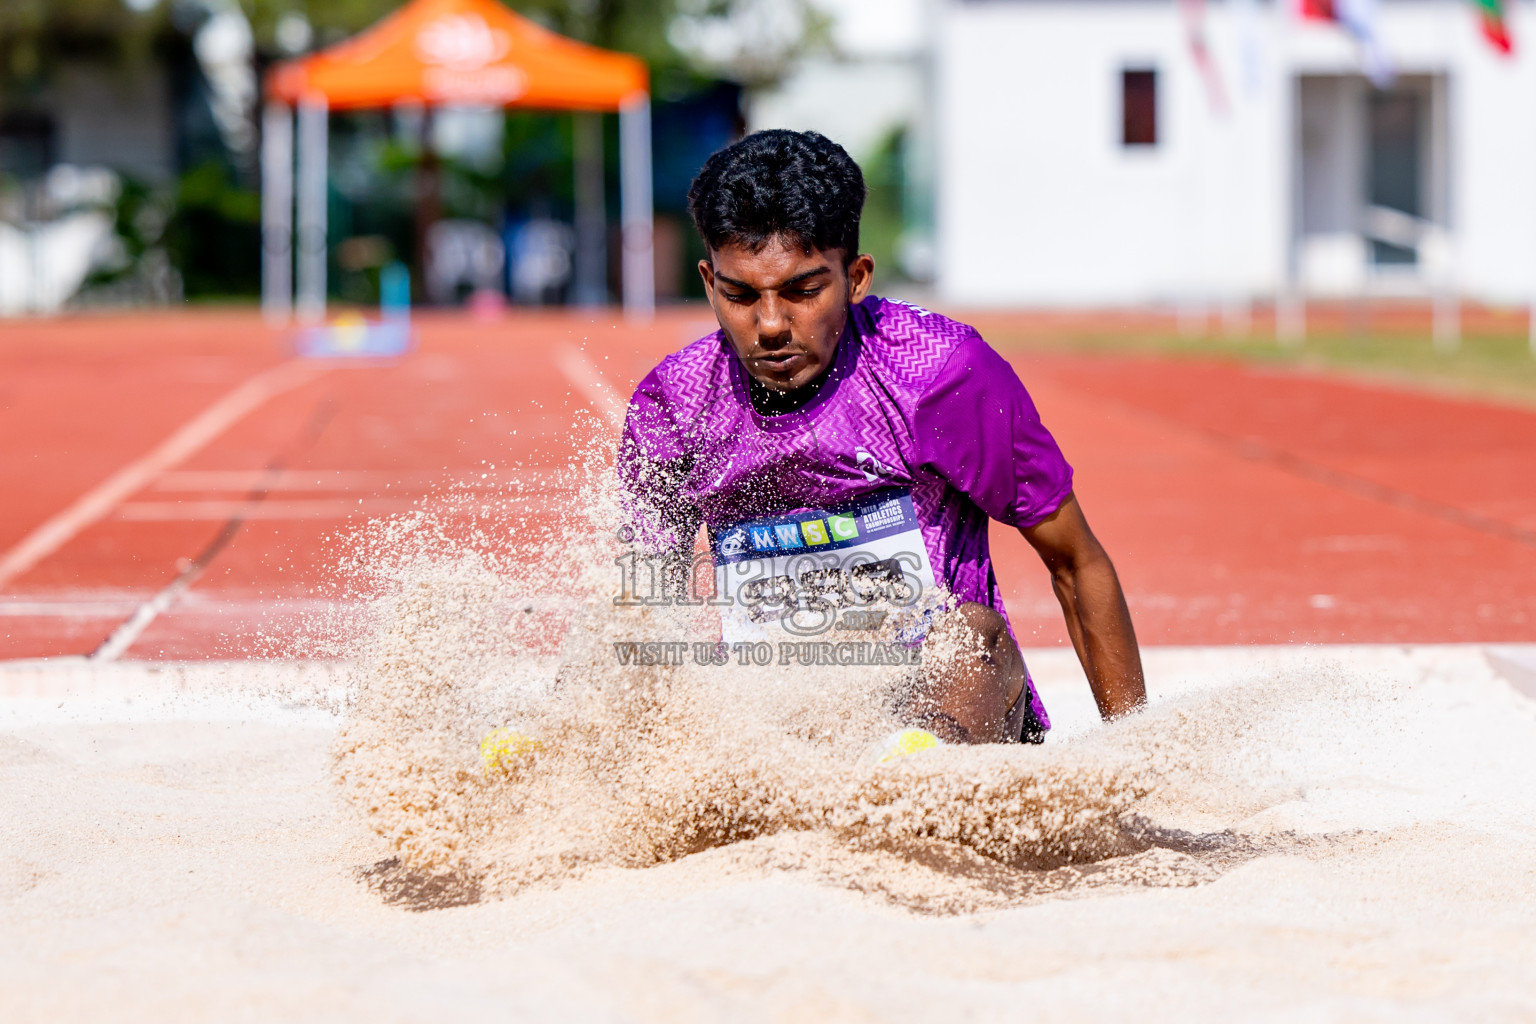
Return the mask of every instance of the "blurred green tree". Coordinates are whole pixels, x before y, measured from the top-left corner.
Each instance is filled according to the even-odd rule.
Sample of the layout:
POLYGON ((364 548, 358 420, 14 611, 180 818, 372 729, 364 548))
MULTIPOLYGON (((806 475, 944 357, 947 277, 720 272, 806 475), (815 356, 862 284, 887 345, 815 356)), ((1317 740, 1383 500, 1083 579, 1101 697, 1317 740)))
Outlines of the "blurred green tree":
MULTIPOLYGON (((802 51, 825 41, 827 21, 813 0, 513 0, 507 5, 554 30, 600 46, 634 53, 645 59, 659 75, 697 70, 759 84, 780 75, 802 51)), ((325 46, 361 30, 403 5, 403 0, 3 0, 0 4, 0 88, 35 79, 56 54, 91 49, 129 57, 150 55, 157 39, 172 31, 186 31, 210 10, 235 2, 251 21, 260 51, 269 56, 281 55, 276 28, 285 15, 301 15, 312 28, 312 46, 325 46)))
POLYGON ((165 11, 135 11, 122 0, 5 0, 0 3, 0 89, 11 91, 41 82, 55 57, 68 54, 88 54, 109 59, 148 58, 156 39, 166 31, 169 21, 165 11))
MULTIPOLYGON (((252 26, 259 71, 279 59, 339 42, 400 8, 407 0, 0 0, 0 116, 47 103, 48 80, 55 66, 68 61, 175 65, 196 82, 191 39, 211 14, 237 4, 252 26)), ((750 86, 769 84, 789 69, 798 55, 826 40, 825 23, 813 0, 503 0, 509 7, 564 35, 643 57, 653 71, 653 91, 660 100, 681 100, 713 80, 729 78, 750 86)), ((167 260, 181 273, 187 296, 248 293, 255 289, 259 271, 253 261, 259 229, 252 157, 224 152, 218 134, 204 132, 211 144, 188 148, 184 129, 179 136, 175 179, 152 184, 127 181, 117 218, 124 262, 97 275, 103 285, 138 274, 143 263, 167 260), (137 228, 152 211, 158 219, 153 239, 137 228)), ((516 111, 508 116, 502 167, 494 169, 442 162, 444 214, 488 220, 512 209, 571 215, 572 148, 570 119, 516 111)), ((333 194, 335 228, 384 238, 399 252, 411 248, 408 226, 417 202, 410 182, 423 155, 379 125, 366 130, 367 113, 333 125, 333 162, 348 163, 349 136, 354 135, 361 186, 333 194)), ((605 128, 607 177, 616 174, 616 128, 611 119, 605 128)))
MULTIPOLYGON (((507 5, 556 31, 597 45, 636 53, 654 64, 669 65, 677 62, 677 55, 667 40, 667 28, 677 9, 677 0, 515 0, 507 5)), ((315 30, 316 43, 326 44, 366 27, 402 5, 401 0, 246 0, 245 7, 261 40, 271 44, 278 19, 289 11, 304 15, 315 30)))

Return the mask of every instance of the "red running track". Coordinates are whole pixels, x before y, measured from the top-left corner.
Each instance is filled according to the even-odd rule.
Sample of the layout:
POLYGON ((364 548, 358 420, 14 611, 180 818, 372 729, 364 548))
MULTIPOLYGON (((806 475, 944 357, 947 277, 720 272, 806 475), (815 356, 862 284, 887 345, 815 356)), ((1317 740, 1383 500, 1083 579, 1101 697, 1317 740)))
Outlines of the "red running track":
MULTIPOLYGON (((709 329, 707 309, 674 310, 642 330, 604 316, 523 313, 487 323, 450 315, 421 319, 422 347, 395 363, 294 364, 285 339, 245 311, 94 317, 7 324, 0 345, 0 659, 90 653, 214 546, 235 512, 246 516, 233 537, 123 652, 129 658, 245 657, 332 591, 349 528, 465 484, 491 495, 513 475, 544 481, 570 458, 577 419, 623 395, 659 356, 709 329)), ((1536 413, 1230 362, 1045 355, 1008 352, 1077 470, 1077 493, 1120 570, 1144 644, 1536 641, 1536 413)), ((1066 642, 1044 572, 1019 536, 995 529, 997 565, 1021 639, 1030 645, 1066 642)), ((550 493, 549 508, 569 506, 569 493, 550 493)))

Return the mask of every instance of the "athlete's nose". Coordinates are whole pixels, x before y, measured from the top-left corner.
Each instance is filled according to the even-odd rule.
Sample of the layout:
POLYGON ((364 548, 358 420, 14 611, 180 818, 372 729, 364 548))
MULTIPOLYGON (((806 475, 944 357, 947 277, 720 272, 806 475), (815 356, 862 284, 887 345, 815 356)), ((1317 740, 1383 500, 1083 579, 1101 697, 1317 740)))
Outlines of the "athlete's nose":
POLYGON ((767 349, 779 348, 788 344, 792 340, 791 321, 786 305, 771 291, 760 296, 757 324, 760 346, 767 349))

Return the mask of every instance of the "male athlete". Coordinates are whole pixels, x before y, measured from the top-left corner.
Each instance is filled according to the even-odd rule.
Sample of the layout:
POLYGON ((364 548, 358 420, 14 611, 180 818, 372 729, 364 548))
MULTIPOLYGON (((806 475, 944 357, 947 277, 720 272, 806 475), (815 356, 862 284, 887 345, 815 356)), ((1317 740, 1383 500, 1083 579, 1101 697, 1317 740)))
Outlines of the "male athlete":
POLYGON ((954 612, 918 622, 907 638, 923 644, 923 674, 907 717, 947 742, 1042 742, 1049 724, 1010 630, 988 552, 988 518, 1019 528, 1049 569, 1070 635, 1104 719, 1127 715, 1146 701, 1139 652, 1119 578, 1072 493, 1072 472, 1012 368, 972 328, 913 306, 871 296, 874 259, 858 251, 860 216, 866 193, 860 169, 841 147, 816 133, 778 130, 756 133, 712 155, 690 187, 690 213, 709 255, 698 267, 720 329, 668 357, 643 380, 630 402, 619 467, 642 533, 655 546, 688 553, 701 523, 709 528, 711 553, 733 606, 723 612, 725 638, 772 638, 772 628, 796 629, 794 596, 773 593, 774 580, 791 589, 821 575, 794 570, 827 558, 854 569, 837 577, 868 596, 898 578, 906 599, 926 585, 948 595, 954 612))

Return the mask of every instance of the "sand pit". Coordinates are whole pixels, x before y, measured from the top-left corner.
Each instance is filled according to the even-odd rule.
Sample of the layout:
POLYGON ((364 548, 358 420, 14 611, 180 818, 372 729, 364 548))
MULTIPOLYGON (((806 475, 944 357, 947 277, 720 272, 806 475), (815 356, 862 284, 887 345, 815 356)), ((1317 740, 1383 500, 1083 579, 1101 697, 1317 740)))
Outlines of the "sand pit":
MULTIPOLYGON (((954 779, 978 780, 979 800, 1025 805, 1054 793, 1080 812, 1014 835, 990 821, 942 834, 932 810, 910 806, 858 823, 845 812, 876 770, 851 760, 837 784, 762 783, 795 806, 759 812, 756 836, 716 836, 693 853, 665 846, 684 810, 639 817, 617 805, 581 811, 552 831, 600 822, 650 838, 648 847, 568 834, 551 845, 488 832, 465 840, 457 875, 409 874, 397 835, 378 826, 336 780, 358 709, 332 717, 337 670, 270 665, 168 668, 11 665, 1 670, 0 1019, 194 1021, 208 1019, 434 1020, 488 1014, 499 1019, 1106 1019, 1528 1019, 1536 1014, 1536 763, 1536 704, 1517 690, 1530 650, 1366 648, 1153 650, 1148 658, 1155 707, 1137 723, 1100 728, 1063 652, 1029 652, 1059 729, 1046 747, 916 757, 895 789, 959 800, 954 779), (1102 844, 1100 805, 1127 823, 1126 849, 1102 844), (818 824, 806 808, 842 809, 818 824), (1080 792, 1097 779, 1115 792, 1080 792)), ((671 782, 628 777, 654 803, 678 797, 671 782)), ((539 791, 518 786, 527 831, 539 791)))

